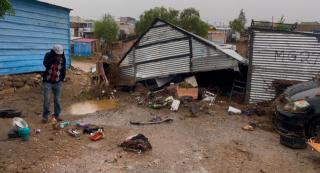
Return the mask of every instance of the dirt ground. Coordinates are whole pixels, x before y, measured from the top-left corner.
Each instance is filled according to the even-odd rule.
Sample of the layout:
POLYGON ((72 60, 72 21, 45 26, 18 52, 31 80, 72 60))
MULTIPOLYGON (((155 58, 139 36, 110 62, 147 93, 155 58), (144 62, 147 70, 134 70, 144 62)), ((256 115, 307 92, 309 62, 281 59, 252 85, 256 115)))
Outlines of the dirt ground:
POLYGON ((88 85, 89 80, 86 74, 69 72, 70 81, 65 82, 62 99, 64 111, 62 117, 67 120, 76 120, 81 122, 94 124, 105 127, 105 139, 95 142, 90 141, 85 134, 78 139, 71 137, 63 130, 57 131, 52 129, 51 124, 41 124, 42 98, 42 87, 33 88, 28 92, 18 90, 13 94, 0 95, 0 108, 9 107, 22 111, 24 119, 28 122, 32 129, 42 129, 40 134, 32 133, 29 141, 23 141, 19 139, 7 140, 7 133, 11 126, 12 119, 0 119, 0 172, 28 172, 32 173, 43 172, 58 173, 107 172, 116 172, 144 173, 157 172, 178 173, 182 172, 199 173, 292 173, 301 172, 316 173, 320 172, 320 154, 307 149, 303 150, 295 150, 279 145, 279 135, 272 131, 269 116, 259 117, 254 116, 250 117, 243 115, 230 115, 226 114, 227 104, 214 104, 214 115, 199 112, 198 117, 189 117, 188 108, 181 108, 177 113, 166 109, 155 110, 137 105, 134 94, 121 92, 117 93, 118 104, 117 108, 84 115, 70 115, 66 109, 73 103, 79 102, 78 94, 88 85), (148 137, 153 147, 151 151, 140 154, 124 151, 117 146, 127 137, 139 133, 141 133, 148 137), (166 124, 142 126, 134 126, 129 124, 129 120, 147 121, 155 115, 174 118, 174 122, 166 124), (262 122, 264 128, 258 128, 253 131, 245 131, 240 128, 253 120, 262 122))

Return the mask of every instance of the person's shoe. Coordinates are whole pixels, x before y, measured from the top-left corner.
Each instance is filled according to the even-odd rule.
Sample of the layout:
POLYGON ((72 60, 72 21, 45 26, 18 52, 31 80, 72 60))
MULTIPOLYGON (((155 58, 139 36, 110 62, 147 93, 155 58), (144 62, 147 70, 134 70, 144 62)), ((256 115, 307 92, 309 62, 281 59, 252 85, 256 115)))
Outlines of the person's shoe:
POLYGON ((43 118, 42 121, 43 124, 45 124, 49 122, 48 119, 49 118, 43 118))
POLYGON ((54 116, 57 121, 59 122, 63 121, 60 117, 54 116))

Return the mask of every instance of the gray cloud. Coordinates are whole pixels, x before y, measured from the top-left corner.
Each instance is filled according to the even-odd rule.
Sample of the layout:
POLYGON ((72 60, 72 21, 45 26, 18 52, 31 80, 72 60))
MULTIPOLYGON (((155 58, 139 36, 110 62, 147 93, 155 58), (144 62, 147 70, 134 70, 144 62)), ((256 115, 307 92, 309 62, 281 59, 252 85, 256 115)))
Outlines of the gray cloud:
POLYGON ((231 20, 237 17, 241 8, 243 8, 249 21, 254 18, 256 20, 271 20, 273 16, 276 22, 282 15, 286 16, 287 22, 314 21, 320 21, 319 17, 319 13, 320 0, 239 0, 222 0, 218 1, 212 0, 41 0, 43 1, 59 5, 68 7, 73 9, 72 14, 86 18, 98 19, 105 13, 109 13, 115 17, 126 16, 130 16, 138 18, 141 13, 146 10, 158 6, 170 7, 181 10, 182 8, 193 7, 199 10, 203 19, 213 24, 219 25, 224 23, 225 25, 231 20))

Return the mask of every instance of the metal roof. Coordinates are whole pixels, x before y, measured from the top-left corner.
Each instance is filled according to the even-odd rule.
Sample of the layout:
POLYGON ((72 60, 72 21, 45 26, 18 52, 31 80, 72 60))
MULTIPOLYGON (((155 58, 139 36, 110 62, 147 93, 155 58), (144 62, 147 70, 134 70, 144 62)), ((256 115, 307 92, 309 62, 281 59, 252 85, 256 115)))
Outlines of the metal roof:
POLYGON ((87 42, 87 43, 96 41, 98 39, 86 38, 81 38, 73 40, 75 42, 87 42))
POLYGON ((35 0, 41 3, 46 4, 52 6, 54 6, 60 8, 66 9, 71 11, 73 9, 66 7, 65 7, 58 5, 47 2, 44 2, 49 0, 47 0, 43 1, 45 0, 35 0))
POLYGON ((140 36, 137 40, 133 45, 122 58, 119 63, 118 65, 122 64, 121 63, 132 49, 137 45, 145 34, 151 29, 154 24, 160 21, 178 30, 183 33, 192 37, 198 41, 203 43, 209 46, 219 50, 230 57, 233 58, 238 61, 245 64, 248 64, 248 60, 232 50, 226 49, 221 48, 220 46, 212 42, 197 35, 191 32, 185 30, 181 28, 166 21, 159 18, 156 18, 155 20, 147 30, 142 34, 140 36))

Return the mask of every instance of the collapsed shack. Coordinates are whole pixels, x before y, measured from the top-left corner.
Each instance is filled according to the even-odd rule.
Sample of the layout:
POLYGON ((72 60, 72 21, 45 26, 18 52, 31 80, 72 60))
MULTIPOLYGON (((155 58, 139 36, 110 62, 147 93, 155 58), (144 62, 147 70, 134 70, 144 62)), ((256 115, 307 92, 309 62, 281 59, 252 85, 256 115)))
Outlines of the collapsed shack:
POLYGON ((235 79, 239 79, 245 83, 245 78, 247 70, 247 60, 231 49, 224 49, 217 45, 203 38, 160 19, 156 19, 144 34, 143 33, 119 62, 120 72, 119 86, 134 86, 137 82, 142 83, 151 90, 157 90, 167 85, 172 82, 177 83, 181 82, 187 77, 195 75, 196 79, 199 83, 199 87, 210 87, 210 85, 222 83, 221 89, 228 89, 230 94, 235 79), (223 88, 223 85, 228 86, 223 88))
POLYGON ((288 86, 295 84, 298 82, 303 82, 311 80, 320 72, 320 34, 296 32, 292 31, 295 28, 282 24, 273 24, 279 27, 274 28, 272 27, 264 27, 266 26, 265 22, 252 21, 250 32, 250 54, 249 59, 250 59, 247 82, 246 103, 258 103, 272 100, 288 86), (280 27, 286 26, 289 30, 275 30, 280 27))

